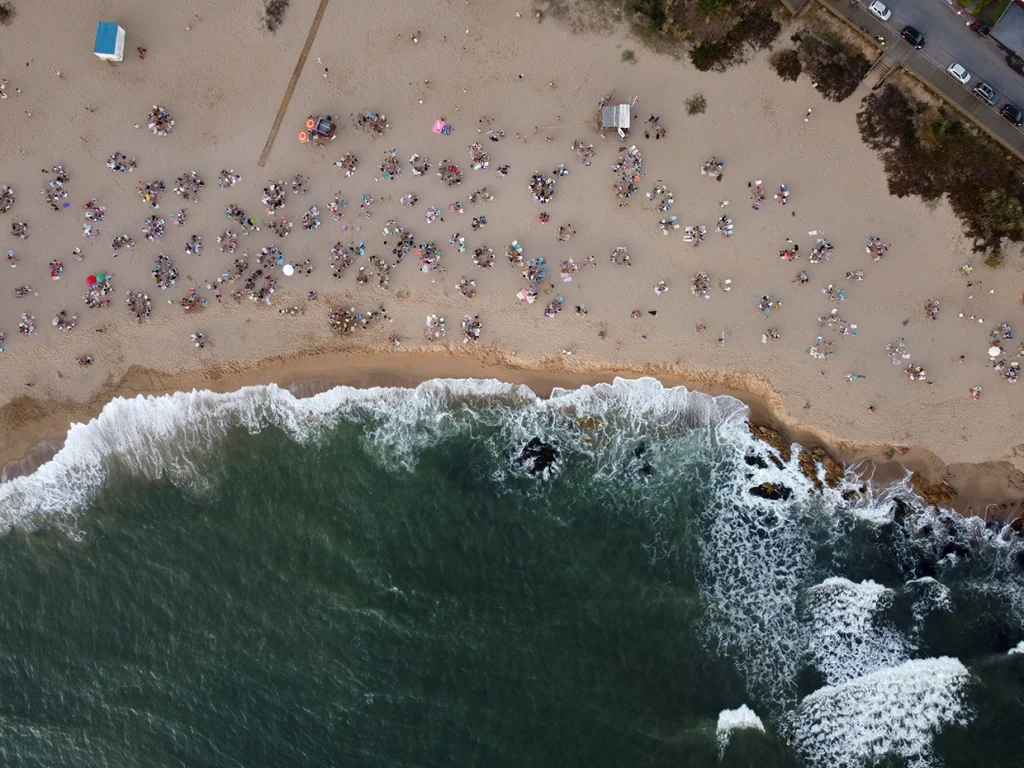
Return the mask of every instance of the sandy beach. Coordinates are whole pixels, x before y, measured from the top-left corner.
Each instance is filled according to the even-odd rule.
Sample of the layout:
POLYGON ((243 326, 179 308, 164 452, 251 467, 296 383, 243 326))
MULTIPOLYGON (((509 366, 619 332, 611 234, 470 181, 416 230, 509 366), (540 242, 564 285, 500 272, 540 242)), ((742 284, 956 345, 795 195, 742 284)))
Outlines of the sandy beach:
MULTIPOLYGON (((14 188, 17 202, 0 219, 6 251, 15 250, 16 268, 0 265, 0 405, 0 462, 21 458, 41 441, 58 439, 71 421, 88 420, 114 395, 303 381, 416 383, 430 376, 495 376, 517 381, 528 371, 535 391, 631 372, 760 399, 783 425, 837 445, 845 459, 903 445, 970 495, 1011 496, 1024 494, 1021 390, 992 368, 988 353, 993 329, 1024 329, 1024 267, 1015 253, 998 272, 984 268, 947 205, 890 197, 879 159, 860 141, 855 119, 863 92, 838 105, 822 100, 807 81, 782 83, 761 54, 724 73, 698 73, 686 63, 650 53, 618 28, 573 29, 548 17, 539 23, 530 4, 469 2, 329 2, 265 167, 257 165, 319 3, 293 0, 277 34, 265 31, 258 2, 158 5, 86 1, 55 10, 22 2, 13 26, 1 29, 0 77, 6 78, 1 184, 14 188), (280 250, 283 264, 264 269, 277 283, 269 304, 231 296, 242 289, 264 247, 280 250), (600 134, 595 121, 599 100, 610 92, 634 107, 629 138, 600 134), (127 32, 125 61, 113 66, 91 55, 97 20, 117 21, 127 32), (396 265, 394 236, 382 233, 389 219, 408 230, 415 243, 436 243, 442 269, 424 272, 414 248, 396 265), (531 305, 516 298, 528 282, 504 254, 515 239, 528 260, 544 257, 548 271, 531 305), (616 197, 614 164, 634 144, 643 156, 643 175, 632 198, 616 197), (321 148, 297 140, 309 114, 337 116, 337 137, 321 148), (332 334, 330 313, 351 308, 387 313, 347 335, 332 334), (365 243, 364 253, 336 280, 329 253, 335 243, 365 243), (87 276, 113 275, 110 307, 86 307, 87 276), (536 171, 555 179, 555 199, 543 206, 532 200, 527 183, 536 171), (365 111, 386 114, 391 128, 376 140, 352 124, 365 111), (153 306, 149 322, 136 322, 125 305, 126 291, 146 292, 153 306), (95 238, 83 237, 83 205, 94 198, 106 209, 95 238), (192 170, 206 182, 194 202, 173 193, 175 179, 192 170), (270 215, 260 201, 268 180, 285 182, 285 207, 270 215), (162 291, 150 272, 162 252, 179 272, 175 284, 162 291), (57 163, 69 176, 54 212, 42 198, 57 163), (153 104, 167 109, 174 131, 161 137, 146 129, 153 104), (258 218, 260 230, 246 233, 223 213, 232 204, 258 218), (446 158, 463 170, 462 185, 447 187, 435 174, 446 158), (446 337, 428 343, 423 319, 431 314, 446 318, 446 337), (480 341, 464 345, 460 325, 464 315, 480 316, 480 341), (382 179, 378 167, 394 146, 403 170, 397 179, 382 179), (659 182, 672 191, 672 209, 661 213, 647 195, 659 182), (106 161, 116 151, 138 160, 132 173, 111 172, 106 161), (154 210, 136 188, 158 180, 167 187, 154 210), (165 235, 148 242, 141 228, 150 215, 164 219, 165 235), (688 115, 682 101, 698 92, 708 100, 705 114, 688 115), (472 169, 469 146, 480 141, 490 168, 472 169), (710 278, 707 300, 691 292, 691 279, 702 271, 710 278), (591 165, 584 165, 571 146, 576 139, 595 146, 591 165), (217 238, 229 229, 239 237, 235 253, 219 251, 217 238), (687 224, 707 227, 699 248, 682 238, 687 224), (471 258, 478 247, 494 251, 494 265, 482 270, 471 258), (304 232, 300 220, 312 205, 320 212, 320 227, 304 232), (877 262, 864 248, 870 235, 890 246, 877 262), (65 333, 50 322, 61 309, 79 318, 65 333), (700 170, 712 156, 725 163, 720 182, 700 170), (352 176, 333 164, 351 151, 360 161, 352 176), (645 120, 654 114, 667 134, 644 138, 645 120), (433 166, 417 178, 407 160, 417 153, 433 166), (285 238, 267 226, 282 215, 295 226, 285 238), (833 247, 819 264, 809 258, 820 237, 833 247), (767 197, 754 211, 750 182, 761 180, 767 197), (893 364, 886 347, 903 339, 906 355, 893 364), (122 234, 135 239, 134 248, 112 250, 111 241, 122 234), (229 167, 242 179, 221 189, 217 178, 229 167), (18 333, 22 313, 34 316, 35 333, 18 333), (733 235, 715 233, 722 215, 732 217, 733 235), (348 201, 337 221, 328 210, 336 196, 348 201), (473 299, 459 293, 462 277, 476 281, 473 299), (377 258, 389 264, 389 284, 382 290, 377 258), (449 136, 431 132, 438 117, 453 126, 449 136), (671 216, 682 226, 664 235, 658 222, 671 216), (629 267, 609 257, 620 246, 629 250, 629 267), (206 307, 181 307, 191 288, 206 307), (545 307, 562 296, 562 312, 545 318, 545 307), (908 379, 907 366, 922 366, 926 380, 908 379), (202 237, 202 253, 185 252, 193 235, 202 237), (10 233, 13 222, 27 223, 26 240, 10 233), (299 194, 289 190, 297 173, 308 179, 299 194), (559 274, 568 259, 578 267, 565 282, 559 274), (782 184, 790 191, 786 206, 773 199, 782 184), (456 233, 465 238, 465 253, 449 243, 456 233), (467 197, 485 186, 494 200, 467 197), (622 61, 623 49, 636 50, 636 62, 622 61), (249 270, 233 281, 238 258, 249 270), (779 258, 798 244, 798 259, 779 258), (170 217, 185 208, 184 227, 170 217), (426 221, 433 206, 444 220, 426 221)), ((1015 338, 1001 341, 1006 361, 1023 361, 1015 338)))

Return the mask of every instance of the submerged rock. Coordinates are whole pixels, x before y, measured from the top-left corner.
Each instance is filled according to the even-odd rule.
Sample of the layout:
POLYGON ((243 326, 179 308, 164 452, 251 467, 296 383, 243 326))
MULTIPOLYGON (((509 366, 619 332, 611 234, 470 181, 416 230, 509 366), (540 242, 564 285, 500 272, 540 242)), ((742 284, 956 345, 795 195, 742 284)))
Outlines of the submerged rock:
POLYGON ((745 463, 750 466, 755 466, 761 469, 768 469, 768 463, 761 457, 753 454, 749 454, 744 457, 745 463))
POLYGON ((519 456, 515 458, 515 463, 523 467, 531 474, 541 474, 551 469, 558 459, 559 453, 556 447, 535 437, 530 440, 521 450, 519 456))
POLYGON ((863 485, 858 488, 848 490, 843 492, 842 497, 846 502, 851 502, 861 498, 866 498, 868 489, 866 485, 863 485))
POLYGON ((649 462, 643 458, 647 451, 647 447, 645 443, 641 442, 634 450, 634 457, 640 460, 640 465, 637 470, 640 475, 646 476, 650 476, 654 474, 653 469, 649 462))
POLYGON ((947 541, 941 549, 942 557, 953 555, 963 559, 970 558, 972 554, 970 547, 965 543, 957 541, 947 541))
POLYGON ((808 450, 801 451, 798 458, 798 462, 801 470, 808 478, 819 492, 823 491, 825 485, 834 488, 838 486, 845 474, 843 467, 837 460, 822 447, 815 447, 808 450), (824 469, 825 473, 824 485, 818 475, 818 464, 824 469))
POLYGON ((914 471, 909 478, 909 483, 919 497, 928 503, 935 506, 949 506, 957 497, 956 490, 942 479, 930 480, 914 471))
POLYGON ((750 495, 768 500, 787 500, 792 497, 793 491, 785 485, 766 482, 758 486, 748 489, 750 495))
POLYGON ((898 525, 902 525, 909 514, 913 513, 913 507, 907 502, 901 498, 897 497, 893 500, 893 504, 891 509, 894 522, 898 525))
POLYGON ((766 425, 756 425, 750 422, 748 425, 751 433, 755 438, 767 444, 776 450, 782 458, 782 461, 788 463, 791 458, 791 443, 787 440, 776 430, 766 425))

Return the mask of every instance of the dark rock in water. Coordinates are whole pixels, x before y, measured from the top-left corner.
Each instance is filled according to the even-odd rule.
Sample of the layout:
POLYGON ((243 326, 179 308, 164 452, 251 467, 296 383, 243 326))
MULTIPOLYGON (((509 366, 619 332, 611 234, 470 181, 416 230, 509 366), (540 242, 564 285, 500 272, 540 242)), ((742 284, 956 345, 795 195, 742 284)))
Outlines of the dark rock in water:
POLYGON ((897 497, 893 502, 892 510, 894 522, 898 525, 902 525, 909 514, 913 513, 913 508, 901 498, 897 497))
POLYGON ((555 446, 544 442, 535 436, 522 449, 515 462, 524 467, 532 474, 541 474, 550 468, 557 462, 559 454, 555 446))
POLYGON ((748 426, 753 437, 773 447, 779 454, 784 462, 788 462, 791 457, 791 443, 787 440, 776 430, 766 425, 756 425, 748 422, 748 426))
POLYGON ((750 495, 768 500, 787 500, 791 498, 793 490, 784 485, 767 482, 747 490, 750 495))
POLYGON ((640 465, 637 469, 638 474, 645 476, 650 476, 654 474, 653 469, 649 462, 643 459, 643 457, 647 451, 647 447, 645 442, 640 442, 634 450, 633 453, 634 458, 641 460, 640 465))
POLYGON ((761 469, 768 469, 768 464, 762 457, 748 453, 744 458, 745 463, 750 466, 755 466, 761 469))
POLYGON ((923 556, 918 562, 915 572, 915 577, 920 578, 928 577, 935 578, 938 574, 937 564, 931 556, 923 556))
POLYGON ((867 497, 868 489, 866 485, 861 485, 860 487, 848 490, 843 492, 842 497, 846 501, 850 502, 867 497))
POLYGON ((1019 570, 1024 571, 1024 550, 1018 550, 1015 555, 1015 559, 1017 566, 1019 570))
POLYGON ((970 558, 972 554, 970 547, 965 544, 951 541, 946 543, 941 550, 941 555, 945 557, 952 554, 960 558, 970 558))
POLYGON ((815 447, 807 451, 801 451, 797 458, 801 470, 808 478, 819 492, 823 492, 825 484, 833 488, 837 487, 844 477, 843 467, 826 451, 820 447, 815 447), (818 475, 818 467, 819 463, 824 469, 825 479, 823 484, 818 475))

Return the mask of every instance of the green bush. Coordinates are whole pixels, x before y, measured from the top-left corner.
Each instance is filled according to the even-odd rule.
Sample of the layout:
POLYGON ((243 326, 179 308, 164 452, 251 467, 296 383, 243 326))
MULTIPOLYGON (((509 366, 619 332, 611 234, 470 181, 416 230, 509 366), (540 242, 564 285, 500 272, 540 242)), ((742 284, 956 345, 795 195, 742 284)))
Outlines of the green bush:
POLYGON ((633 50, 629 49, 625 49, 622 53, 621 58, 623 62, 635 62, 635 54, 633 50))
POLYGON ((1001 242, 1005 239, 1015 242, 1024 242, 1024 173, 1020 164, 992 142, 969 129, 954 116, 916 101, 895 86, 888 85, 864 98, 857 120, 863 140, 882 157, 890 193, 899 196, 918 196, 929 202, 946 196, 953 211, 962 222, 966 236, 973 239, 975 252, 989 251, 994 266, 1002 262, 1001 242))
POLYGON ((771 65, 781 79, 788 81, 796 81, 801 73, 802 69, 799 54, 795 49, 788 48, 780 50, 773 54, 770 60, 771 65))

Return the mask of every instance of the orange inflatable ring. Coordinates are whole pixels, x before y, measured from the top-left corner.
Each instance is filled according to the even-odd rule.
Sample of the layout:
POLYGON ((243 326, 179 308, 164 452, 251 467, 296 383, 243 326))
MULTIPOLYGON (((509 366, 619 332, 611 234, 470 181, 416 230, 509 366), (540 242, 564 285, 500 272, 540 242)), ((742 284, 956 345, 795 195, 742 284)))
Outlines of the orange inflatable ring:
POLYGON ((308 134, 304 131, 300 131, 298 137, 300 142, 303 143, 307 143, 308 139, 308 134))
POLYGON ((315 126, 315 121, 311 116, 306 122, 306 127, 309 129, 313 129, 315 126))

